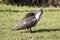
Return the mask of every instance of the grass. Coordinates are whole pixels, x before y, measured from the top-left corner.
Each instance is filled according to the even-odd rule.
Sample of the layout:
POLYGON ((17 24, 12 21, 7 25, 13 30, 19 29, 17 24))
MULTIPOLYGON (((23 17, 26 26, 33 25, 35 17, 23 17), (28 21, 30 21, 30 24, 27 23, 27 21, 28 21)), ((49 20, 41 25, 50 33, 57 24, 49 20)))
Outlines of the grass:
POLYGON ((35 12, 36 11, 38 7, 32 7, 26 6, 20 7, 22 6, 17 7, 17 6, 8 5, 2 4, 4 5, 0 5, 0 40, 60 40, 60 8, 49 7, 45 7, 43 8, 44 10, 43 15, 42 15, 40 20, 36 26, 31 29, 35 32, 34 33, 26 32, 27 30, 26 29, 17 31, 12 31, 12 29, 16 23, 20 20, 29 12, 35 12))

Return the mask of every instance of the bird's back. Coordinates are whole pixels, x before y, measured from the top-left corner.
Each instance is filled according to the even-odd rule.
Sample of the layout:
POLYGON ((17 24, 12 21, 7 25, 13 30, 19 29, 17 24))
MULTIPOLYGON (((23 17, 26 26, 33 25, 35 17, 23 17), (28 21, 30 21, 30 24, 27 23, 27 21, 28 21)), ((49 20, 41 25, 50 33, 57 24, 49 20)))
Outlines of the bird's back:
POLYGON ((33 16, 35 16, 35 13, 31 12, 27 14, 23 19, 33 16))

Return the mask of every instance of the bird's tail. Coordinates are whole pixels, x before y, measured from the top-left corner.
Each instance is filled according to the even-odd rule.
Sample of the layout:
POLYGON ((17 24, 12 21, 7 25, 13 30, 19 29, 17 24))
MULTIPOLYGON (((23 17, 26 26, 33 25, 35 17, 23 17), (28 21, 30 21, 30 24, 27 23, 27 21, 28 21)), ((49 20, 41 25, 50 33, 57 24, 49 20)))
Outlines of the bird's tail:
POLYGON ((14 30, 19 30, 23 29, 23 25, 24 26, 21 22, 19 23, 18 23, 11 29, 14 30))

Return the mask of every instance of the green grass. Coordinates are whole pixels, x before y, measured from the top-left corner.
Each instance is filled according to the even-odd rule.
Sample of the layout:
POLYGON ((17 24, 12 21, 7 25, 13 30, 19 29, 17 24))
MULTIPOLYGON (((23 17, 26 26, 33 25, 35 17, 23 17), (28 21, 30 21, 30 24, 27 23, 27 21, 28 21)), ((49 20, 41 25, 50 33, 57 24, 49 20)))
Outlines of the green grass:
POLYGON ((48 7, 49 8, 45 7, 42 9, 44 9, 43 14, 41 17, 41 18, 37 25, 31 29, 35 32, 34 33, 26 32, 27 30, 26 29, 17 31, 12 31, 12 29, 16 23, 24 17, 29 11, 32 12, 36 12, 34 11, 30 11, 32 10, 37 10, 38 7, 34 7, 24 6, 23 7, 19 6, 20 7, 8 5, 2 4, 4 5, 0 5, 0 40, 60 40, 60 8, 48 7))

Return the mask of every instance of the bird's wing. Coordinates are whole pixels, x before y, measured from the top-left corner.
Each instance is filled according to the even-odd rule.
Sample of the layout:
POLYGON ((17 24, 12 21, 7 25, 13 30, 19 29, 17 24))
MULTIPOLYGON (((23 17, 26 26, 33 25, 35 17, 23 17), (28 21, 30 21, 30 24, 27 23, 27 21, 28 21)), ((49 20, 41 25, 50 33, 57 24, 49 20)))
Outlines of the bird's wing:
POLYGON ((27 18, 26 18, 22 20, 18 23, 17 23, 13 29, 15 30, 22 29, 29 28, 35 25, 36 21, 34 18, 34 16, 32 16, 27 18))
POLYGON ((24 27, 32 27, 36 22, 36 20, 34 16, 29 17, 27 18, 22 21, 24 25, 24 27))

